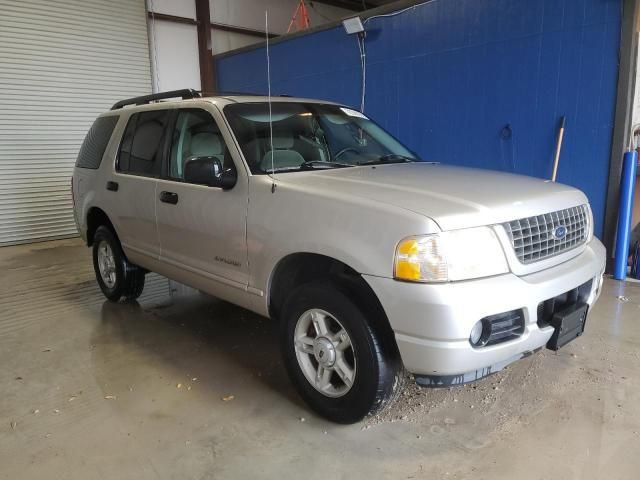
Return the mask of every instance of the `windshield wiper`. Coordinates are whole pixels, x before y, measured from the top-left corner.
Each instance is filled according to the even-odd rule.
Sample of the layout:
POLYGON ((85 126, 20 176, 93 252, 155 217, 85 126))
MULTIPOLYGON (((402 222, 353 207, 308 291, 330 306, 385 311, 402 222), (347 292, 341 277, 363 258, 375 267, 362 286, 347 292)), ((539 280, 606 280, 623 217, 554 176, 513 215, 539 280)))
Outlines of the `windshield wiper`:
POLYGON ((319 161, 307 161, 300 166, 300 170, 326 169, 337 168, 353 167, 354 165, 342 163, 335 162, 319 161))
POLYGON ((380 156, 377 160, 375 160, 364 162, 359 162, 358 165, 371 165, 382 164, 405 163, 411 163, 417 161, 416 159, 407 156, 396 154, 389 154, 380 156))

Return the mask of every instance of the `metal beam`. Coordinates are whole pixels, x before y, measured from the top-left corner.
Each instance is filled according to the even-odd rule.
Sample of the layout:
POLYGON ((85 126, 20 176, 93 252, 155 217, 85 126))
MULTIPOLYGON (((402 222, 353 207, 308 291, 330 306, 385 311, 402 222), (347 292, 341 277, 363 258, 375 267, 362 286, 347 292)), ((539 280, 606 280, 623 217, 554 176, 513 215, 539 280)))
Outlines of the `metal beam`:
POLYGON ((196 12, 197 28, 199 63, 200 68, 201 88, 202 92, 216 92, 216 85, 214 71, 214 63, 212 59, 211 28, 209 0, 195 0, 196 12))
POLYGON ((605 212, 604 243, 608 250, 607 261, 607 271, 611 271, 615 240, 619 205, 620 183, 622 168, 623 155, 629 144, 629 140, 631 135, 635 80, 637 63, 638 41, 638 24, 640 13, 640 0, 623 0, 623 6, 620 49, 616 105, 613 134, 611 149, 607 196, 605 212))
MULTIPOLYGON (((383 15, 397 11, 424 3, 425 0, 399 0, 382 5, 371 10, 367 10, 358 14, 361 19, 364 20, 373 16, 383 15)), ((293 33, 285 34, 279 36, 273 40, 273 44, 318 32, 331 29, 341 25, 342 19, 351 17, 354 15, 349 13, 340 19, 322 24, 318 26, 303 30, 297 31, 293 33)), ((243 52, 264 47, 264 42, 258 42, 255 44, 250 45, 214 55, 216 59, 220 59, 243 52)))
POLYGON ((187 17, 185 17, 170 15, 148 11, 148 17, 153 20, 157 20, 168 21, 175 23, 180 23, 184 24, 197 25, 197 20, 187 17))
MULTIPOLYGON (((210 22, 211 29, 216 30, 242 34, 259 38, 264 39, 265 35, 264 31, 262 31, 246 27, 243 27, 215 22, 210 22)), ((147 16, 151 19, 198 26, 198 21, 192 18, 158 13, 149 11, 147 16)), ((278 36, 277 34, 269 33, 269 38, 274 38, 278 36)))
MULTIPOLYGON (((211 28, 214 30, 224 31, 246 35, 257 37, 264 39, 265 37, 265 31, 256 30, 251 28, 225 24, 215 22, 211 22, 211 28)), ((273 33, 269 33, 269 38, 274 38, 279 36, 273 33)))
POLYGON ((308 3, 319 3, 341 8, 349 10, 357 11, 361 11, 377 7, 378 5, 373 4, 369 2, 357 0, 313 0, 308 3))

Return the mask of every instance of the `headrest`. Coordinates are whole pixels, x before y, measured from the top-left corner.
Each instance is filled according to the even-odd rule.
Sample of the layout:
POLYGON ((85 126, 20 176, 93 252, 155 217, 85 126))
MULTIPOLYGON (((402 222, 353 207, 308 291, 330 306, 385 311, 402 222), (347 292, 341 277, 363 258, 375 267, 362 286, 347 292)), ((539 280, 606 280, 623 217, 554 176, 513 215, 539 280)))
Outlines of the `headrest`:
POLYGON ((159 146, 158 139, 162 136, 164 128, 160 122, 153 120, 140 124, 136 130, 133 142, 131 153, 134 157, 149 161, 153 160, 159 146))
POLYGON ((278 132, 274 133, 273 140, 273 149, 291 149, 294 145, 294 138, 292 134, 288 132, 278 132))
POLYGON ((211 132, 201 132, 192 136, 190 149, 192 156, 213 156, 222 154, 222 144, 219 135, 211 132))

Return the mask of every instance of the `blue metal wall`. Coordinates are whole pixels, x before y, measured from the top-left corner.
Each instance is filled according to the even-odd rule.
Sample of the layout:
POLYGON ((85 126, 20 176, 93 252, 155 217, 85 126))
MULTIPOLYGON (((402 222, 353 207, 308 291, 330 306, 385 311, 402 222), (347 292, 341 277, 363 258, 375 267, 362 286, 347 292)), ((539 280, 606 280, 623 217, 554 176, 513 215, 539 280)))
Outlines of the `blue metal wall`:
MULTIPOLYGON (((396 16, 373 18, 366 22, 367 80, 366 113, 428 160, 509 171, 546 178, 550 177, 557 129, 561 115, 568 117, 558 181, 579 187, 589 196, 596 220, 596 234, 602 235, 616 92, 621 13, 621 0, 435 0, 396 16)), ((272 93, 328 99, 359 107, 361 78, 357 41, 340 26, 271 45, 272 93)), ((218 85, 221 90, 266 92, 266 59, 264 47, 217 58, 218 85)))

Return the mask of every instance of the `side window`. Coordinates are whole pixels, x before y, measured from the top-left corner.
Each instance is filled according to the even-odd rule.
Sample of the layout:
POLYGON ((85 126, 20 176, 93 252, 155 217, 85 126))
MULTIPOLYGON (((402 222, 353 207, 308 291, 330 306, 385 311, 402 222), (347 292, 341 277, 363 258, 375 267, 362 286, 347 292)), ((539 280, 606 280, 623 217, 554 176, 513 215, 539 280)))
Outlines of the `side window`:
POLYGON ((117 169, 121 172, 147 176, 159 176, 161 168, 165 131, 169 116, 169 110, 153 110, 155 111, 142 112, 134 114, 130 118, 122 140, 118 157, 117 169))
POLYGON ((94 169, 99 168, 105 151, 119 118, 117 114, 96 119, 86 136, 79 152, 76 163, 76 167, 94 169))
POLYGON ((129 171, 129 164, 131 148, 136 124, 139 114, 135 114, 130 117, 128 122, 121 142, 117 160, 117 170, 125 173, 129 171))
POLYGON ((234 168, 229 152, 217 123, 207 111, 199 109, 181 109, 178 113, 173 132, 168 169, 168 177, 183 181, 185 166, 190 160, 201 157, 215 157, 222 163, 224 169, 234 168))

